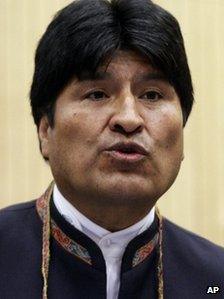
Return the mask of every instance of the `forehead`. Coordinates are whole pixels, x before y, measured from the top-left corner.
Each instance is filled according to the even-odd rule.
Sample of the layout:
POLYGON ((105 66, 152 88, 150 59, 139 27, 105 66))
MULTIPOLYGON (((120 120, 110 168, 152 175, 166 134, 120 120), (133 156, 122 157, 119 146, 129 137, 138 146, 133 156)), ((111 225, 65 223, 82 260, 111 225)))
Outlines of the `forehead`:
POLYGON ((123 51, 119 50, 108 60, 101 64, 94 74, 91 74, 87 72, 82 73, 80 77, 80 81, 87 80, 107 80, 119 78, 130 80, 134 80, 138 81, 157 79, 162 80, 166 79, 163 73, 154 67, 150 64, 149 59, 133 51, 123 51))
POLYGON ((131 67, 140 66, 143 68, 153 69, 149 62, 149 60, 145 57, 133 51, 126 51, 118 50, 120 51, 116 51, 109 61, 109 65, 108 62, 101 66, 101 68, 106 67, 104 66, 108 64, 108 69, 109 68, 113 68, 114 65, 122 67, 133 66, 131 67))

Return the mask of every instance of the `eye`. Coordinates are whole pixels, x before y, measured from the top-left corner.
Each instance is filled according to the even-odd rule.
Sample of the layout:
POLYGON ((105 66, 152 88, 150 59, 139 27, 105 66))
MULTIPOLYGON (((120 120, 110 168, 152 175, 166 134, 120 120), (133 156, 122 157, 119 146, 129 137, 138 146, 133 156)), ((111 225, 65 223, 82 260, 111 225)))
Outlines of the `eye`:
POLYGON ((163 95, 157 91, 152 90, 145 93, 145 94, 140 97, 147 100, 149 100, 151 102, 155 102, 163 98, 163 95))
POLYGON ((98 100, 104 99, 109 97, 102 91, 95 91, 93 92, 88 93, 85 97, 86 98, 97 101, 98 100))

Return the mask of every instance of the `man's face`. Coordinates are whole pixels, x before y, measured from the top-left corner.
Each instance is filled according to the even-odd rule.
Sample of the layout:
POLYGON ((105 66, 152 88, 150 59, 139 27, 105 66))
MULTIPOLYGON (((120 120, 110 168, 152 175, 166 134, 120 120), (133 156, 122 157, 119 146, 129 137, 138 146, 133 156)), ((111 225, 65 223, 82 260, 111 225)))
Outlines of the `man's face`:
POLYGON ((183 154, 183 118, 179 99, 174 89, 164 78, 161 73, 152 68, 144 58, 132 52, 118 51, 107 67, 100 67, 96 79, 74 80, 61 92, 56 102, 55 115, 55 123, 53 128, 48 125, 46 118, 42 118, 39 130, 39 135, 42 142, 42 152, 44 156, 48 157, 54 178, 59 188, 64 195, 71 200, 91 200, 93 204, 98 202, 102 205, 132 205, 136 208, 138 204, 147 203, 151 205, 171 186, 178 173, 183 154), (132 144, 140 145, 144 149, 144 153, 132 144), (125 150, 131 152, 124 154, 125 150), (114 149, 109 148, 115 145, 114 149))

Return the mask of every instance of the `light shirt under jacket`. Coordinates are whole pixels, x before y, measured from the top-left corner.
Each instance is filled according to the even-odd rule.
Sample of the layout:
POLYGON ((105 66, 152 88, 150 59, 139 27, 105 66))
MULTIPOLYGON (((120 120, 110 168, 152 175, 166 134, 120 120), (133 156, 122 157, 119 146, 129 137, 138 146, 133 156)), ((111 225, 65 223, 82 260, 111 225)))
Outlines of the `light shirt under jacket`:
POLYGON ((107 279, 107 299, 117 299, 119 291, 120 283, 120 271, 122 258, 126 247, 131 240, 144 231, 149 228, 153 221, 155 216, 155 208, 151 209, 151 210, 142 220, 131 226, 125 229, 115 232, 111 232, 101 227, 87 218, 80 212, 70 203, 63 196, 55 184, 54 188, 53 195, 54 204, 59 212, 69 223, 92 239, 100 248, 103 254, 106 263, 107 279))

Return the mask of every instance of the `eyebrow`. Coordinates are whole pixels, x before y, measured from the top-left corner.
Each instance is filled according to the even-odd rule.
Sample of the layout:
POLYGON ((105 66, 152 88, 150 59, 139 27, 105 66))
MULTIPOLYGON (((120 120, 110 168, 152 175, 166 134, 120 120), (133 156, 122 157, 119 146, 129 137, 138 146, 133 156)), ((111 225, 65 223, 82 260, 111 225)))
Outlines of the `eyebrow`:
POLYGON ((102 80, 111 79, 113 77, 110 73, 101 71, 98 71, 94 73, 87 72, 83 72, 80 76, 80 80, 83 81, 98 81, 102 80))
POLYGON ((168 82, 168 80, 166 76, 163 73, 159 72, 154 72, 156 71, 144 74, 136 75, 135 80, 137 82, 146 81, 155 80, 168 82))
MULTIPOLYGON (((98 71, 94 73, 87 72, 83 72, 80 76, 80 80, 83 81, 99 81, 113 78, 113 76, 111 73, 100 71, 98 71)), ((135 76, 134 77, 134 81, 138 82, 154 80, 163 81, 168 82, 168 80, 164 74, 160 72, 156 71, 152 71, 154 72, 151 72, 143 74, 139 74, 135 76)))

